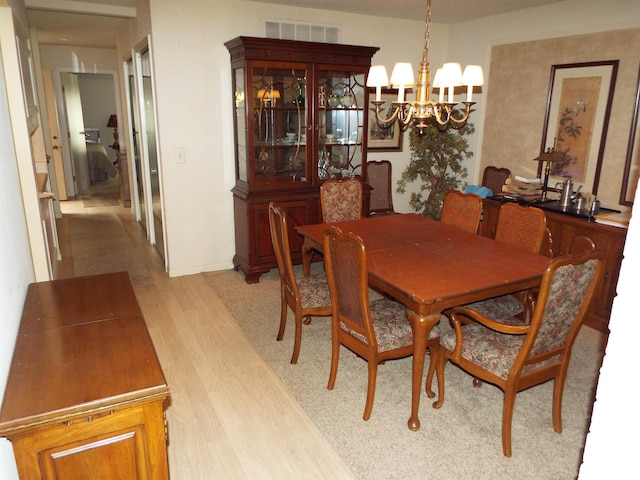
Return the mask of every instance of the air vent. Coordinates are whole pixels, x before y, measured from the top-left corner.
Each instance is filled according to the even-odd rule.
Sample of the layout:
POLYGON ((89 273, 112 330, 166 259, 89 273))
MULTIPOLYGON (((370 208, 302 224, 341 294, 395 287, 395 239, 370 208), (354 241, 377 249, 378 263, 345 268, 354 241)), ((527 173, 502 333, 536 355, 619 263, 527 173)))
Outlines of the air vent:
POLYGON ((305 23, 295 23, 273 20, 267 20, 265 23, 265 36, 269 38, 330 43, 339 43, 339 28, 334 26, 309 24, 305 23))

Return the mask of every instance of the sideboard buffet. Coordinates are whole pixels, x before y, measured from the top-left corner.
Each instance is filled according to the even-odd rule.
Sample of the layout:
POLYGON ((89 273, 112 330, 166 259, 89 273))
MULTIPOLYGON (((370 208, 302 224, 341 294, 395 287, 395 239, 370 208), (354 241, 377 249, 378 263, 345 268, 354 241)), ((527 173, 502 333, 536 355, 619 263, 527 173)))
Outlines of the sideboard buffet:
POLYGON ((89 478, 164 480, 169 479, 164 406, 170 394, 127 272, 66 279, 31 284, 28 289, 0 415, 0 436, 11 440, 20 480, 84 480, 89 478))
MULTIPOLYGON (((368 102, 366 79, 376 47, 372 47, 247 37, 239 37, 225 43, 231 58, 235 145, 235 185, 233 190, 236 253, 233 260, 234 266, 243 272, 248 283, 257 282, 262 274, 277 266, 271 241, 268 218, 268 206, 271 201, 278 202, 285 210, 290 226, 290 242, 294 263, 300 263, 302 240, 294 231, 295 225, 320 223, 319 187, 324 181, 331 178, 366 177, 368 102)), ((368 187, 364 186, 364 212, 368 211, 368 187)))
MULTIPOLYGON (((622 259, 627 230, 623 228, 606 225, 598 223, 588 216, 581 216, 555 211, 557 202, 550 202, 546 204, 533 204, 544 210, 547 218, 547 227, 551 233, 551 244, 542 246, 544 251, 551 251, 554 257, 568 252, 574 238, 581 234, 586 235, 593 240, 597 248, 605 252, 606 258, 605 276, 598 286, 585 319, 585 324, 603 332, 608 332, 608 324, 619 275, 622 259)), ((484 207, 481 234, 490 237, 494 236, 499 210, 503 202, 490 198, 486 198, 482 200, 484 207)))

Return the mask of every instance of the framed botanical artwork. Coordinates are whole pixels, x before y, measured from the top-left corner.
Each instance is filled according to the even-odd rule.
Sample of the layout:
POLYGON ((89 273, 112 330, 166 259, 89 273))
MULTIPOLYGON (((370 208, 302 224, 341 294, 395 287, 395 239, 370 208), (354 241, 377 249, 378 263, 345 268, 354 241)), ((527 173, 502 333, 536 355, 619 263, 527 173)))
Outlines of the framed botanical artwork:
POLYGON ((640 175, 640 124, 639 120, 640 110, 640 72, 639 70, 638 80, 629 139, 628 143, 624 173, 620 197, 620 205, 633 206, 635 193, 637 188, 640 175))
MULTIPOLYGON (((375 105, 373 103, 375 96, 371 95, 369 102, 369 120, 367 136, 367 148, 371 151, 402 151, 402 131, 397 119, 386 123, 381 121, 377 118, 375 105)), ((395 94, 389 90, 381 93, 381 99, 384 103, 381 107, 381 114, 382 118, 388 118, 393 112, 393 107, 392 102, 397 99, 397 93, 395 94)))
POLYGON ((546 114, 541 147, 541 152, 553 149, 563 155, 564 161, 554 162, 551 174, 552 181, 559 182, 570 176, 576 187, 582 186, 583 191, 597 193, 608 128, 609 120, 619 60, 553 65, 551 71, 546 114))

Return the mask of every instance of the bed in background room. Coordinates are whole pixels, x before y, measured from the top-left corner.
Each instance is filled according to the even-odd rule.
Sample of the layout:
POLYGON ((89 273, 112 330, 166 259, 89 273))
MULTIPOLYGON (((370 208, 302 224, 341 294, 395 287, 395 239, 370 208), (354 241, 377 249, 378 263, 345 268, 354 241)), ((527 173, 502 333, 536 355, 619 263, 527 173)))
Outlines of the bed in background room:
POLYGON ((87 152, 87 158, 89 169, 90 182, 105 181, 108 176, 112 178, 116 176, 117 170, 108 155, 103 145, 98 143, 86 142, 87 152))

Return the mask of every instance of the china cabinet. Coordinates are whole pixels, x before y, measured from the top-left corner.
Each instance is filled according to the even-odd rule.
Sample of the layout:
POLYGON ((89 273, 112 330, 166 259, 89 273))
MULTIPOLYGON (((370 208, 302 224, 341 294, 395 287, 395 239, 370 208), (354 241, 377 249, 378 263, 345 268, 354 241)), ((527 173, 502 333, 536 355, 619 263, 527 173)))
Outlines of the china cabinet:
MULTIPOLYGON (((236 250, 234 265, 243 272, 248 283, 258 282, 260 275, 277 266, 271 242, 268 218, 268 206, 271 201, 279 203, 286 211, 290 229, 290 246, 296 263, 300 263, 302 239, 293 232, 296 225, 320 222, 319 188, 322 182, 331 178, 366 177, 366 137, 368 117, 368 93, 365 86, 371 58, 378 48, 359 46, 246 37, 239 37, 226 43, 231 59, 234 116, 236 181, 233 190, 236 250)), ((368 188, 364 188, 364 212, 368 211, 368 188)))

